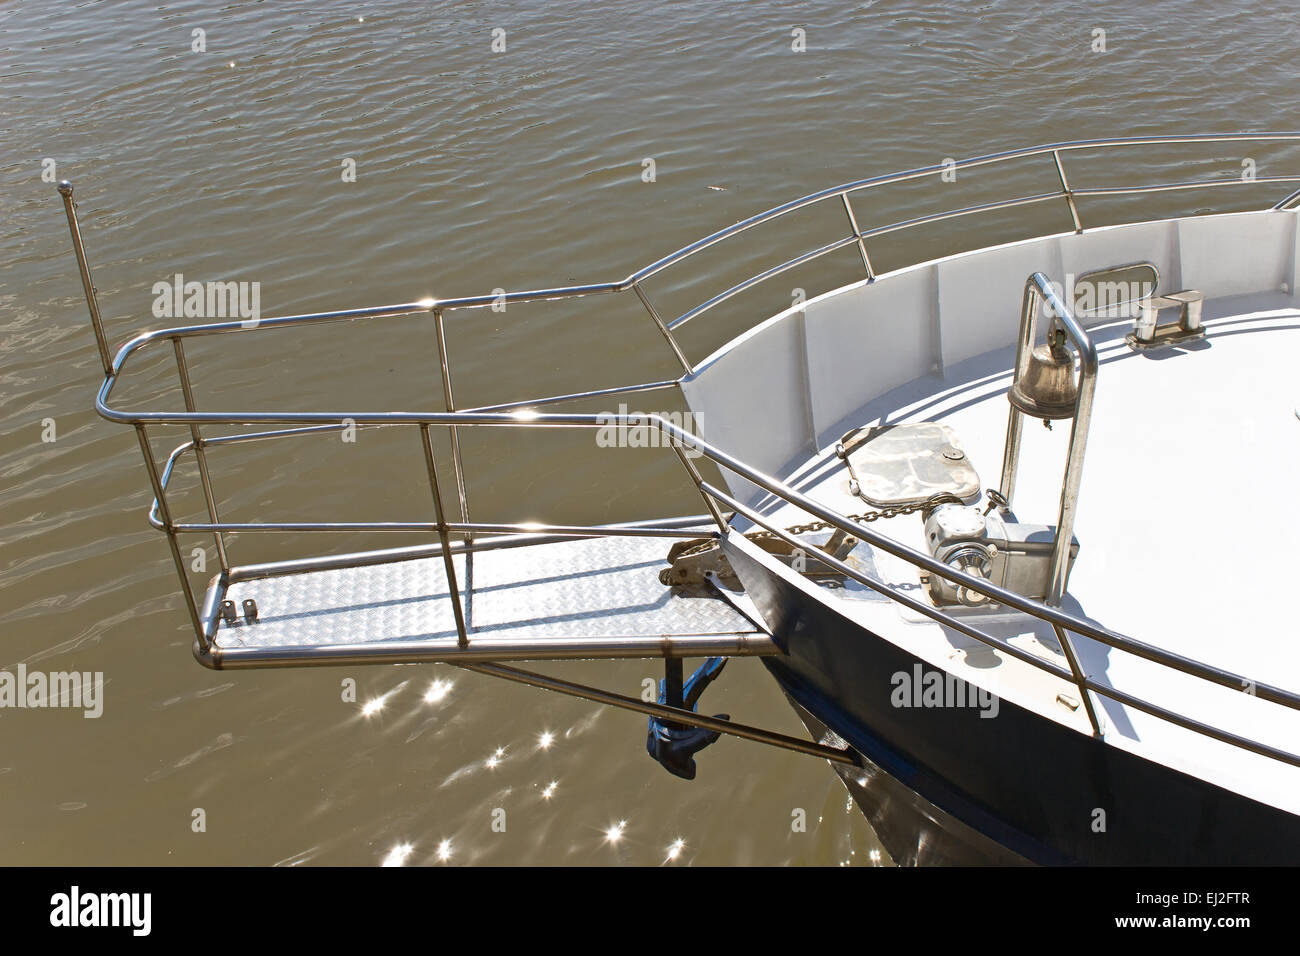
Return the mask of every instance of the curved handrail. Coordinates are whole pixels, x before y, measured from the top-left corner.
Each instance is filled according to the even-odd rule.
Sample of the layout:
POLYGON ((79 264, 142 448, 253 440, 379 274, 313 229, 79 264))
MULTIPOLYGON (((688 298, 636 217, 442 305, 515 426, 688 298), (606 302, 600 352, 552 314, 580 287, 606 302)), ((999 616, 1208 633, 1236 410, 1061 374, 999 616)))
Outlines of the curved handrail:
MULTIPOLYGON (((231 321, 159 329, 136 336, 121 347, 106 370, 107 375, 119 376, 129 356, 152 341, 327 322, 401 316, 422 312, 443 312, 503 304, 565 299, 635 290, 689 375, 694 370, 672 335, 673 330, 725 300, 793 267, 855 243, 861 248, 869 282, 875 278, 863 243, 866 239, 956 217, 1058 199, 1067 201, 1078 232, 1082 230, 1074 200, 1078 196, 1112 196, 1224 186, 1300 183, 1300 175, 1211 180, 1115 187, 1070 187, 1061 162, 1061 153, 1145 146, 1240 142, 1300 142, 1300 132, 1125 137, 1061 142, 998 152, 861 179, 823 189, 773 207, 703 237, 615 281, 545 289, 445 298, 432 298, 384 306, 303 314, 264 319, 255 323, 231 321), (662 320, 644 293, 644 281, 712 246, 801 209, 835 198, 842 198, 852 229, 847 237, 820 246, 755 275, 669 321, 662 320), (1061 178, 1060 190, 980 204, 865 229, 859 228, 847 197, 860 191, 949 172, 1051 154, 1061 178)), ((66 182, 60 185, 74 230, 74 243, 80 255, 80 240, 71 211, 73 189, 66 182)), ((1287 209, 1300 198, 1299 188, 1269 208, 1287 209)), ((96 337, 102 337, 101 323, 95 322, 96 337)), ((97 307, 92 304, 92 316, 97 318, 97 307)))
POLYGON ((1300 132, 1246 134, 1197 134, 1185 136, 1152 136, 1069 141, 991 153, 951 163, 942 163, 855 181, 819 191, 767 210, 686 246, 629 276, 625 283, 639 282, 686 258, 716 243, 762 223, 829 198, 883 185, 906 181, 951 170, 969 168, 1050 153, 1142 145, 1165 145, 1199 143, 1262 141, 1300 141, 1300 132))

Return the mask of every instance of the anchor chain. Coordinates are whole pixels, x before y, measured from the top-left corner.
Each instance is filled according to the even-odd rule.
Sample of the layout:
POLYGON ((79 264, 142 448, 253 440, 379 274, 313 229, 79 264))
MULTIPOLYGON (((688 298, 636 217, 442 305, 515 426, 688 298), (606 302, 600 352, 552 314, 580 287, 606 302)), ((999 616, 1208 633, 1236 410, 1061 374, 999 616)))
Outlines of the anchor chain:
MULTIPOLYGON (((720 548, 719 539, 712 537, 682 541, 670 549, 667 560, 673 566, 660 571, 660 582, 669 586, 676 585, 699 584, 682 565, 683 559, 699 556, 720 548)), ((948 492, 940 492, 922 501, 911 504, 884 508, 845 516, 848 521, 865 523, 932 510, 940 505, 948 503, 963 504, 962 498, 948 492)), ((788 534, 796 536, 836 528, 835 524, 823 519, 789 526, 783 530, 788 534)), ((746 539, 757 542, 773 540, 787 544, 777 533, 766 530, 744 533, 746 539)), ((735 577, 724 557, 719 553, 718 560, 720 567, 711 569, 718 572, 720 577, 735 577)))

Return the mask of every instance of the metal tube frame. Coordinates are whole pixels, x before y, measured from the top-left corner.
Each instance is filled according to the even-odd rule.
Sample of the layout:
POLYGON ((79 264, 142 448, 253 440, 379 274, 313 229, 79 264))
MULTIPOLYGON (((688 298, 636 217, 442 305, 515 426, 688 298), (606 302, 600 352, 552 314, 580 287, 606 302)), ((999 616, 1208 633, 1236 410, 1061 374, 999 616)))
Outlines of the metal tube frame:
MULTIPOLYGON (((434 309, 434 318, 444 400, 448 413, 456 411, 448 359, 442 309, 434 309)), ((451 425, 448 429, 451 443, 455 478, 462 522, 470 522, 463 470, 463 464, 459 441, 459 435, 456 425, 451 425)))
POLYGON ((486 663, 457 665, 467 670, 600 703, 666 719, 681 724, 703 728, 813 756, 821 757, 834 763, 858 766, 858 761, 850 752, 750 726, 708 716, 680 708, 649 702, 513 667, 486 663))
MULTIPOLYGON (((444 401, 447 412, 456 412, 445 334, 445 326, 442 309, 435 309, 433 313, 444 401)), ((458 428, 453 425, 448 427, 461 520, 466 525, 470 520, 458 428)), ((472 620, 473 573, 473 549, 466 549, 466 602, 465 615, 472 620)), ((428 449, 430 470, 433 474, 432 450, 427 429, 424 436, 428 449)), ((473 533, 466 530, 464 539, 467 545, 472 543, 473 533)), ((466 632, 458 613, 458 624, 463 637, 466 632)))
POLYGON ((112 367, 112 361, 103 325, 97 297, 97 293, 85 253, 83 242, 75 210, 77 205, 73 199, 74 187, 70 181, 64 180, 58 184, 57 189, 62 198, 83 288, 105 377, 109 375, 112 367))
POLYGON ((206 638, 177 539, 178 532, 173 523, 145 425, 137 424, 135 429, 149 479, 155 494, 155 502, 164 525, 172 558, 181 586, 182 593, 200 648, 206 652, 208 648, 206 638))
MULTIPOLYGON (((1104 628, 1045 603, 1038 602, 951 567, 824 506, 658 416, 624 416, 615 419, 624 426, 647 425, 658 429, 674 444, 692 448, 788 503, 920 568, 1050 624, 1060 638, 1070 669, 1062 668, 991 635, 906 593, 869 577, 827 554, 820 560, 912 610, 1078 687, 1096 734, 1102 732, 1088 691, 1129 704, 1177 725, 1300 767, 1299 757, 1205 725, 1098 682, 1080 671, 1069 633, 1080 634, 1112 648, 1237 691, 1246 691, 1264 700, 1300 711, 1300 695, 1189 659, 1104 628)), ((464 654, 437 651, 427 644, 387 643, 375 650, 353 648, 305 648, 284 658, 261 658, 256 650, 237 648, 215 652, 204 632, 197 611, 192 611, 201 659, 222 667, 275 666, 294 664, 442 660, 453 663, 477 657, 473 646, 459 645, 464 654)), ((423 428, 455 422, 470 426, 543 427, 604 427, 609 416, 549 414, 525 422, 507 414, 464 413, 415 415, 391 413, 407 419, 418 419, 423 428)), ((558 659, 599 656, 645 656, 612 638, 549 655, 524 647, 511 650, 480 648, 478 654, 495 658, 558 659)), ((691 475, 701 495, 715 502, 709 510, 719 518, 718 502, 796 547, 800 540, 721 489, 691 475)), ((701 654, 700 642, 683 641, 677 648, 669 641, 657 644, 655 656, 690 656, 701 654)), ((621 534, 633 529, 626 527, 595 526, 573 530, 621 534)), ((738 637, 729 653, 764 653, 738 637)), ((424 555, 441 553, 447 561, 457 548, 448 539, 441 549, 428 549, 424 555)), ((176 526, 170 526, 173 555, 185 581, 178 551, 174 545, 176 526)), ((352 566, 360 556, 336 556, 339 566, 352 566)), ((149 468, 157 495, 163 492, 157 471, 149 468)), ((278 569, 279 574, 302 570, 288 562, 278 569)), ((159 498, 160 511, 168 522, 164 497, 159 498)), ((182 422, 205 413, 192 413, 181 418, 182 422)), ((245 416, 227 416, 234 425, 245 416)), ((299 413, 290 420, 300 420, 311 413, 299 413)), ((232 579, 240 575, 240 569, 232 569, 232 579)), ((186 600, 193 603, 187 587, 186 600)), ((513 529, 529 526, 500 526, 513 529)))
POLYGON ((442 554, 458 635, 458 643, 461 648, 467 648, 469 643, 464 617, 460 592, 457 582, 453 557, 450 546, 449 529, 446 520, 440 492, 434 452, 428 424, 421 424, 420 430, 437 522, 437 531, 442 547, 442 554))
MULTIPOLYGON (((846 517, 654 414, 648 416, 612 416, 614 424, 651 426, 686 447, 690 447, 743 478, 813 516, 925 571, 987 596, 993 601, 1109 646, 1235 690, 1251 688, 1254 696, 1300 710, 1300 695, 1249 679, 1175 654, 1096 625, 1083 618, 993 584, 986 579, 956 570, 925 552, 913 549, 869 527, 849 521, 846 517)), ((503 414, 462 412, 453 414, 386 413, 412 424, 515 427, 604 427, 610 424, 611 415, 543 414, 527 422, 503 414)), ((264 419, 256 412, 215 417, 233 424, 247 424, 264 419)), ((212 412, 169 416, 170 423, 186 424, 193 419, 211 420, 212 412)), ((728 504, 732 503, 707 481, 698 483, 699 492, 728 504)), ((276 414, 276 420, 300 421, 317 419, 317 413, 276 414)), ((621 534, 632 525, 587 527, 588 532, 621 534)), ((546 525, 518 525, 525 532, 545 533, 546 525)), ((906 596, 899 591, 894 598, 903 602, 906 596)), ((155 483, 156 498, 162 487, 155 483)))
MULTIPOLYGON (((677 384, 661 382, 455 411, 445 344, 444 313, 450 310, 634 291, 689 377, 695 370, 672 334, 675 328, 760 282, 849 245, 857 245, 870 282, 876 278, 864 245, 867 238, 952 218, 1064 198, 1076 233, 1083 230, 1075 200, 1079 196, 1111 196, 1241 184, 1235 179, 1120 187, 1071 188, 1061 154, 1077 151, 1176 144, 1243 142, 1300 142, 1300 132, 1121 138, 1060 143, 995 153, 847 183, 775 207, 700 239, 616 282, 416 302, 264 319, 253 327, 237 320, 151 331, 129 341, 111 357, 68 182, 59 184, 105 377, 96 399, 96 410, 107 419, 135 427, 154 494, 150 520, 166 532, 201 657, 213 652, 176 542, 179 532, 211 533, 218 539, 225 581, 324 566, 350 566, 442 554, 455 596, 453 554, 596 534, 659 534, 682 536, 703 516, 659 522, 585 526, 476 524, 469 521, 457 429, 466 426, 595 427, 610 424, 609 416, 537 414, 525 420, 504 410, 677 384), (448 413, 368 413, 198 412, 181 339, 237 332, 256 332, 328 322, 383 318, 434 312, 448 413), (347 418, 358 427, 419 426, 435 505, 436 522, 234 523, 219 520, 206 459, 208 446, 336 431, 347 418), (795 257, 732 287, 669 323, 663 320, 641 287, 646 280, 716 244, 801 209, 839 197, 850 223, 851 235, 795 257), (862 230, 848 197, 859 190, 1051 153, 1061 187, 1059 191, 992 202, 862 230), (362 530, 437 530, 439 544, 244 568, 228 567, 221 536, 228 531, 362 530), (165 339, 172 340, 185 399, 185 412, 123 412, 108 405, 111 394, 129 359, 148 344, 165 339), (211 521, 179 525, 167 505, 166 485, 181 454, 194 448, 211 521), (464 522, 448 522, 443 511, 429 427, 449 426, 464 522), (154 423, 189 425, 192 440, 174 451, 160 475, 145 428, 154 423), (251 434, 203 438, 200 425, 217 424, 293 426, 251 434), (451 542, 450 534, 464 534, 465 541, 451 542)), ((788 535, 707 482, 681 449, 693 448, 728 469, 808 513, 918 567, 1052 625, 1070 665, 1068 670, 1030 655, 882 583, 870 581, 830 555, 822 560, 903 604, 1079 687, 1095 733, 1102 732, 1088 692, 1101 694, 1191 730, 1299 766, 1300 758, 1207 726, 1098 683, 1081 672, 1068 634, 1074 633, 1224 687, 1248 692, 1272 703, 1300 710, 1300 695, 1227 672, 1138 641, 1064 612, 1051 601, 1036 602, 940 563, 820 505, 657 416, 617 417, 623 424, 650 425, 666 435, 722 535, 731 532, 719 502, 797 545, 788 535)), ((1070 534, 1086 435, 1086 415, 1082 432, 1072 436, 1052 584, 1056 598, 1062 594, 1070 534)), ((1026 300, 1042 292, 1077 345, 1088 338, 1040 273, 1027 282, 1026 300)), ((538 686, 556 682, 536 675, 508 677, 498 665, 463 664, 538 686)), ((457 601, 458 650, 470 652, 465 624, 457 601)), ((1300 183, 1300 176, 1258 177, 1249 184, 1300 183)), ((1019 429, 1009 424, 1007 453, 1018 455, 1019 429)), ((1297 188, 1270 209, 1289 210, 1300 198, 1297 188)), ((705 717, 672 714, 673 719, 708 727, 705 717)), ((1015 482, 1004 463, 1004 488, 1009 499, 1015 482)), ((741 641, 731 653, 764 653, 741 641)), ((1083 376, 1095 380, 1095 350, 1090 371, 1085 356, 1083 376)), ((665 657, 683 653, 666 644, 660 651, 665 657)), ((390 659, 400 659, 403 648, 393 646, 390 659)), ((629 700, 642 713, 651 705, 629 700)), ((733 732, 734 725, 711 728, 733 732)))
MULTIPOLYGON (((191 423, 190 430, 202 488, 211 523, 216 526, 219 522, 218 512, 209 472, 204 442, 198 423, 191 423)), ((190 412, 196 411, 190 375, 181 339, 175 338, 173 344, 178 374, 181 384, 186 410, 190 412)), ((217 556, 222 570, 228 572, 230 568, 222 531, 214 530, 213 535, 217 556)))
POLYGON ((846 214, 849 221, 852 236, 856 241, 865 270, 868 282, 874 282, 875 278, 874 271, 862 235, 862 231, 859 226, 850 201, 848 193, 842 193, 841 197, 846 214))
POLYGON ((651 302, 639 282, 633 282, 631 287, 672 350, 675 356, 683 367, 684 373, 688 376, 693 374, 694 369, 677 342, 669 326, 662 318, 651 302))
POLYGON ((1083 229, 1074 198, 1069 185, 1061 158, 1059 150, 1054 150, 1052 154, 1062 191, 1065 197, 1075 229, 1076 234, 1082 233, 1083 229))

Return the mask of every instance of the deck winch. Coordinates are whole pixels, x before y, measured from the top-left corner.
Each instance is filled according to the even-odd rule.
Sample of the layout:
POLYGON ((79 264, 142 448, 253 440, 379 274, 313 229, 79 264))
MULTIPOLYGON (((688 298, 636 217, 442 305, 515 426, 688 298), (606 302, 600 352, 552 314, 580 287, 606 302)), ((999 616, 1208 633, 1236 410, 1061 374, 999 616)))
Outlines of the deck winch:
MULTIPOLYGON (((949 504, 942 505, 931 513, 925 525, 926 543, 935 558, 959 570, 985 578, 990 583, 1028 597, 1043 598, 1049 591, 1056 530, 1053 526, 1021 523, 1008 512, 994 510, 993 505, 983 514, 978 508, 949 504)), ((933 574, 927 577, 927 590, 935 604, 958 604, 970 607, 986 606, 989 602, 987 596, 933 574)), ((1078 553, 1078 539, 1071 539, 1070 560, 1078 553)))
MULTIPOLYGON (((844 435, 835 450, 850 472, 848 491, 891 516, 920 511, 930 554, 945 564, 1022 595, 1040 599, 1049 594, 1057 528, 1049 525, 1021 523, 1012 513, 1008 502, 998 491, 988 491, 989 503, 983 511, 972 505, 980 498, 980 480, 953 428, 935 421, 857 428, 844 435)), ((1034 354, 1027 373, 1011 387, 1010 402, 1020 411, 1051 419, 1072 418, 1079 391, 1073 372, 1073 359, 1065 345, 1063 332, 1034 354)), ((935 605, 988 606, 986 595, 934 574, 922 578, 935 605)), ((1078 552, 1078 541, 1071 540, 1070 558, 1078 552)))

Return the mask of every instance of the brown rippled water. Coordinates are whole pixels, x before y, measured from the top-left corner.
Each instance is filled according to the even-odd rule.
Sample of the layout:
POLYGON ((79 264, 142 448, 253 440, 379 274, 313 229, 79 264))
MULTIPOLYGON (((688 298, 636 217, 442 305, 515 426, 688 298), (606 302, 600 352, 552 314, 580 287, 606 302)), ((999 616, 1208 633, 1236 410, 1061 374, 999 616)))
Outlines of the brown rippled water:
MULTIPOLYGON (((0 667, 104 672, 104 714, 94 721, 68 710, 0 710, 0 861, 8 863, 319 863, 442 862, 504 864, 660 864, 679 838, 678 864, 824 864, 889 862, 825 763, 731 739, 704 752, 697 782, 675 780, 644 755, 644 719, 439 666, 212 673, 197 666, 164 540, 145 526, 146 480, 133 435, 92 412, 99 369, 59 203, 41 162, 74 181, 112 345, 153 326, 151 285, 174 276, 260 282, 265 315, 619 278, 689 241, 774 204, 841 181, 1019 145, 1096 136, 1295 128, 1297 22, 1289 4, 960 2, 642 4, 592 4, 88 4, 6 3, 0 16, 0 667), (339 693, 344 676, 384 707, 368 717, 339 693), (190 52, 194 28, 206 30, 207 53, 190 52), (792 51, 792 28, 807 30, 807 52, 792 51), (506 52, 490 52, 494 27, 506 30, 506 52), (356 183, 342 182, 342 160, 356 160, 356 183), (807 812, 808 832, 792 832, 794 809, 807 812), (1090 50, 1095 28, 1106 30, 1107 52, 1090 50), (194 808, 206 811, 207 832, 192 832, 194 808), (656 160, 656 182, 642 182, 643 159, 656 160), (494 809, 506 810, 506 833, 492 831, 494 809)), ((405 320, 210 340, 191 352, 203 407, 439 409, 436 352, 427 320, 405 320)), ((673 360, 635 305, 586 301, 456 315, 448 329, 459 401, 478 404, 673 376, 673 360)), ((666 453, 595 450, 588 435, 524 441, 475 436, 465 447, 475 519, 593 522, 699 511, 666 453)), ((354 447, 333 440, 254 445, 212 461, 224 518, 427 519, 419 449, 406 434, 366 433, 354 447)), ((650 289, 672 315, 843 227, 811 216, 722 249, 650 289)), ((873 222, 1050 186, 1050 167, 970 175, 940 196, 933 182, 864 203, 859 217, 873 222)), ((1065 226, 1063 208, 933 229, 876 247, 879 267, 1065 226)), ((855 277, 851 256, 734 303, 694 325, 684 341, 696 359, 788 301, 794 285, 815 291, 855 277)), ((757 661, 734 661, 704 706, 792 734, 802 729, 757 661)), ((1157 179, 1178 156, 1154 151, 1079 172, 1081 185, 1157 179)), ((375 545, 374 540, 235 540, 237 562, 375 545)), ((555 664, 542 669, 638 694, 649 663, 555 664)), ((1226 146, 1184 154, 1179 178, 1237 173, 1243 155, 1226 146)), ((160 359, 121 397, 180 407, 160 359)), ((1089 224, 1125 214, 1114 204, 1084 208, 1089 224)), ((202 500, 191 493, 179 505, 197 520, 202 500)), ((183 438, 160 432, 155 445, 163 454, 183 438)))

